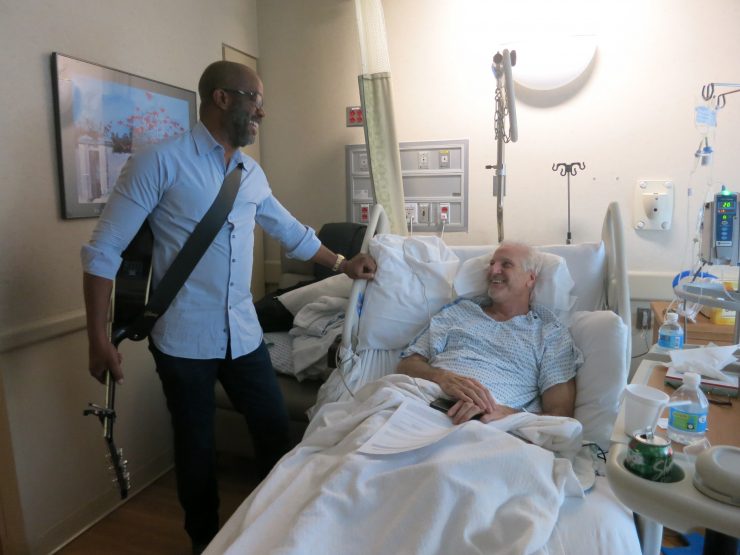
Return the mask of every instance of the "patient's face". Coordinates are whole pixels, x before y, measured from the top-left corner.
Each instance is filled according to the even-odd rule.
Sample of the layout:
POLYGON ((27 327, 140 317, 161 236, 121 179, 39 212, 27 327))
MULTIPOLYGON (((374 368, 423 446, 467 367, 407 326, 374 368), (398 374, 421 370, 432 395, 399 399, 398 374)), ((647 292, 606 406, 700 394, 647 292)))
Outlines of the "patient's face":
POLYGON ((493 255, 489 265, 487 277, 488 281, 488 295, 495 303, 505 303, 510 302, 529 303, 530 294, 534 286, 535 276, 533 272, 525 271, 522 264, 527 254, 519 245, 505 245, 498 248, 493 255))

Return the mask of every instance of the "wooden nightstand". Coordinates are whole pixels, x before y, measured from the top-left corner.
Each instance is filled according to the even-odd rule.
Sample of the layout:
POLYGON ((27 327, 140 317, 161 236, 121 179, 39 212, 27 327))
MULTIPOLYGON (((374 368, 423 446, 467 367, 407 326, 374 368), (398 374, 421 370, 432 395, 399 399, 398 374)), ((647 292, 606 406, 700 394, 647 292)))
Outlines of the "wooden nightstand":
MULTIPOLYGON (((695 323, 688 321, 685 327, 685 343, 690 344, 704 345, 710 342, 720 346, 726 345, 730 345, 734 343, 734 325, 726 325, 714 324, 704 314, 698 313, 695 323)), ((653 317, 653 344, 657 343, 658 339, 658 329, 663 324, 665 312, 670 303, 665 301, 652 301, 651 306, 653 317)), ((680 318, 681 325, 684 326, 684 319, 680 318)))

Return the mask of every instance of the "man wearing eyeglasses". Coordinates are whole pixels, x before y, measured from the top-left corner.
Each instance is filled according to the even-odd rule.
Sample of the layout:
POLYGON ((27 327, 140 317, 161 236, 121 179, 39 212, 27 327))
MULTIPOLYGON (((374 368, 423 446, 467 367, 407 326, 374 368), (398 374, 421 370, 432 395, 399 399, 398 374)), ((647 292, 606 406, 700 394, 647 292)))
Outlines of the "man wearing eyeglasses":
POLYGON ((194 552, 200 552, 218 531, 218 507, 214 444, 214 385, 220 380, 236 409, 244 414, 255 444, 258 463, 263 476, 289 448, 288 418, 256 315, 250 290, 255 222, 282 244, 290 257, 312 261, 354 278, 372 279, 376 263, 364 254, 347 261, 322 245, 312 229, 300 223, 274 197, 261 167, 238 149, 254 142, 264 115, 263 86, 259 76, 246 66, 221 60, 208 66, 199 80, 200 120, 189 133, 136 152, 127 162, 88 244, 82 247, 83 279, 88 325, 90 374, 103 383, 107 371, 122 384, 121 356, 107 337, 106 326, 112 283, 121 262, 120 255, 146 219, 153 230, 152 286, 153 290, 217 195, 225 176, 242 163, 241 184, 232 209, 219 232, 149 336, 150 345, 171 414, 175 441, 175 462, 179 499, 185 511, 185 527, 192 541, 194 552))

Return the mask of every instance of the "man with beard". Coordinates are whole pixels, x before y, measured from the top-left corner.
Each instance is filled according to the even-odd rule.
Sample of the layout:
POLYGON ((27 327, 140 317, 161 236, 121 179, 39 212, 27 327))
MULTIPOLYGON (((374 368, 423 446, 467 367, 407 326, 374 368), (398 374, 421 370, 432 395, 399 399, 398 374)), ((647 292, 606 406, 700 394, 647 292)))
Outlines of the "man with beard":
POLYGON ((152 285, 154 289, 191 233, 216 198, 225 177, 242 163, 240 186, 232 210, 210 246, 151 333, 149 343, 172 417, 178 495, 185 512, 185 528, 192 540, 194 553, 202 550, 218 530, 218 506, 214 444, 214 387, 217 379, 222 383, 235 408, 244 414, 254 442, 260 471, 264 476, 289 447, 288 418, 250 294, 255 222, 281 243, 290 257, 312 261, 354 278, 372 279, 376 263, 364 254, 347 261, 321 244, 313 230, 301 224, 274 198, 262 168, 238 149, 254 142, 263 116, 263 84, 255 72, 240 64, 220 60, 206 67, 199 81, 200 120, 191 131, 168 141, 139 150, 127 161, 89 242, 82 249, 84 297, 86 302, 90 374, 103 383, 107 371, 120 384, 123 380, 121 356, 107 338, 106 325, 113 280, 120 265, 121 253, 147 218, 153 233, 152 285))
POLYGON ((572 417, 574 409, 576 368, 582 361, 581 353, 575 346, 567 326, 558 321, 553 313, 545 307, 530 303, 540 263, 536 251, 523 243, 505 241, 494 252, 488 268, 488 293, 486 297, 472 300, 460 299, 445 307, 431 319, 430 324, 411 343, 401 355, 398 372, 436 382, 454 403, 447 412, 456 425, 476 417, 485 423, 524 410, 546 414, 572 417))

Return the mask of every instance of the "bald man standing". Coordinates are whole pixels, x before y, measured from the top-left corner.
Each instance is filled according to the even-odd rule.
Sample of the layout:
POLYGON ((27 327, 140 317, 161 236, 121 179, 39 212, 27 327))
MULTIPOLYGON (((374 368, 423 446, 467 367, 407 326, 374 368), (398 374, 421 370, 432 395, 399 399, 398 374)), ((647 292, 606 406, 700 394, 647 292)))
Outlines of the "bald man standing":
POLYGON ((241 184, 232 209, 216 237, 150 335, 149 344, 170 410, 174 432, 175 462, 179 499, 185 511, 185 528, 191 539, 194 552, 201 552, 218 530, 218 499, 215 469, 214 430, 214 385, 219 379, 236 409, 243 413, 254 441, 260 471, 264 476, 289 447, 288 417, 258 321, 250 292, 255 222, 283 245, 289 257, 312 261, 354 278, 372 279, 376 263, 363 254, 348 261, 323 246, 312 229, 300 223, 274 197, 262 168, 238 149, 254 142, 265 113, 263 84, 256 72, 241 64, 221 60, 206 67, 199 81, 200 121, 190 131, 174 139, 136 151, 124 167, 89 243, 82 247, 83 279, 89 346, 89 373, 103 383, 107 371, 119 383, 124 382, 120 355, 107 337, 106 324, 113 281, 121 262, 120 255, 146 219, 154 235, 152 270, 154 288, 216 197, 227 174, 241 170, 241 184))

